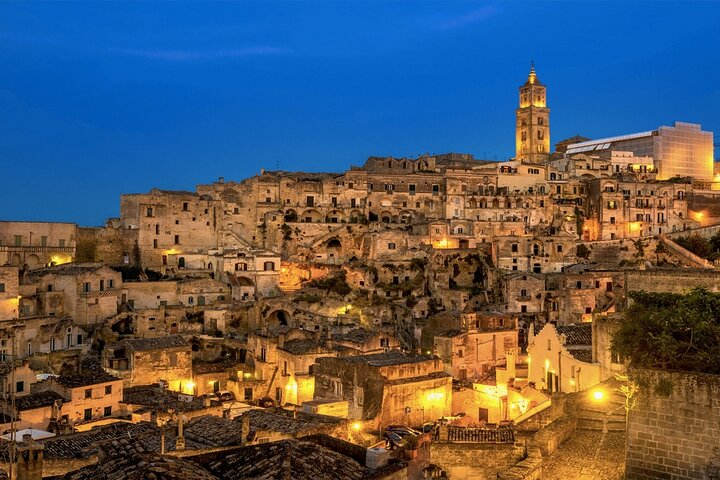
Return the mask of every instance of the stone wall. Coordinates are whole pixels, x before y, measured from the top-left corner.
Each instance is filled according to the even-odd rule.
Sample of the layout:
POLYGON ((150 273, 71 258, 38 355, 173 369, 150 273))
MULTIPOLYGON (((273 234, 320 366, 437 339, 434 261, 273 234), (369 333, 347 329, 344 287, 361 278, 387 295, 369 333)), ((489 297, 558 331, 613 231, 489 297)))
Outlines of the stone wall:
POLYGON ((496 479, 498 473, 505 470, 525 459, 525 448, 513 445, 458 444, 431 443, 430 448, 430 461, 439 466, 448 473, 448 478, 487 480, 496 479))
POLYGON ((720 376, 695 373, 642 370, 633 373, 641 387, 636 403, 629 415, 626 469, 627 478, 638 479, 701 479, 720 478, 710 473, 720 453, 720 376))

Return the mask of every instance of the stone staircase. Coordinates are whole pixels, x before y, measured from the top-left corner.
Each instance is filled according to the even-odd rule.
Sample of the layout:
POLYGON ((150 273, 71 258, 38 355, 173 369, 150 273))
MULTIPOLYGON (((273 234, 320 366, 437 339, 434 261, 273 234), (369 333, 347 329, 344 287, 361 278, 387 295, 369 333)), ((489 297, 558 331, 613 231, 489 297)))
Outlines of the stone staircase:
POLYGON ((584 392, 579 393, 576 399, 577 418, 578 420, 577 429, 589 431, 608 432, 626 432, 626 424, 625 397, 616 389, 616 385, 606 383, 584 392), (598 401, 592 398, 592 393, 597 389, 601 389, 605 394, 603 399, 598 401))

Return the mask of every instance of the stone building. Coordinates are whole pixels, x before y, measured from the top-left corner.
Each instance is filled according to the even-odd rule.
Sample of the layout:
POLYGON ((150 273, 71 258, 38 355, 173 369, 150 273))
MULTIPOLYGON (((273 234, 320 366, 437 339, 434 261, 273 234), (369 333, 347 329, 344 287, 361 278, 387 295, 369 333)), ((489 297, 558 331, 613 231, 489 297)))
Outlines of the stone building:
POLYGON ((72 262, 75 258, 76 254, 77 224, 71 223, 0 221, 0 265, 8 264, 22 268, 26 266, 31 269, 72 262))
POLYGON ((531 325, 527 350, 529 367, 528 379, 536 388, 550 392, 561 392, 570 393, 584 390, 596 385, 601 381, 601 367, 593 357, 592 346, 592 323, 557 327, 549 322, 537 331, 531 325))
POLYGON ((35 291, 32 295, 22 297, 21 316, 45 315, 58 316, 64 315, 71 316, 76 324, 82 325, 97 324, 115 315, 121 302, 122 278, 120 273, 100 264, 66 264, 33 271, 30 282, 35 291))
POLYGON ((450 414, 452 403, 452 376, 444 371, 443 362, 433 355, 409 355, 396 350, 385 353, 346 357, 318 359, 315 369, 315 399, 332 399, 348 401, 350 417, 365 420, 372 420, 378 427, 393 424, 418 425, 427 420, 439 418, 450 414))
POLYGON ((124 412, 120 406, 123 396, 123 383, 121 379, 105 372, 99 364, 94 361, 85 359, 80 362, 78 371, 54 376, 32 385, 30 397, 37 394, 41 395, 50 392, 59 396, 62 400, 55 404, 57 409, 50 408, 50 417, 46 420, 55 422, 56 428, 60 425, 75 425, 92 422, 103 419, 121 416, 124 412))
POLYGON ((479 378, 498 365, 505 362, 505 351, 518 349, 518 324, 516 316, 501 314, 490 314, 470 313, 463 315, 464 329, 450 330, 436 335, 434 340, 435 352, 443 362, 446 371, 460 381, 479 378))
POLYGON ((125 386, 150 385, 162 380, 169 390, 191 394, 195 392, 195 384, 192 377, 192 354, 190 345, 179 335, 168 335, 163 337, 153 338, 131 338, 122 340, 114 345, 106 347, 103 353, 103 365, 107 371, 122 378, 125 386))

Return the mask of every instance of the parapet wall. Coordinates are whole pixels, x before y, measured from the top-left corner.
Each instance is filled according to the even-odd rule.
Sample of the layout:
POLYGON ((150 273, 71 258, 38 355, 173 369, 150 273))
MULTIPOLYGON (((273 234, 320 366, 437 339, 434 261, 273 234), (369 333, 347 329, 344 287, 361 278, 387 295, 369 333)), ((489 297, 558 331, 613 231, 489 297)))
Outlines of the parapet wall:
POLYGON ((641 370, 634 372, 641 387, 636 402, 629 415, 626 469, 626 476, 630 479, 671 479, 675 480, 696 479, 718 479, 712 472, 720 460, 720 376, 695 373, 641 370))

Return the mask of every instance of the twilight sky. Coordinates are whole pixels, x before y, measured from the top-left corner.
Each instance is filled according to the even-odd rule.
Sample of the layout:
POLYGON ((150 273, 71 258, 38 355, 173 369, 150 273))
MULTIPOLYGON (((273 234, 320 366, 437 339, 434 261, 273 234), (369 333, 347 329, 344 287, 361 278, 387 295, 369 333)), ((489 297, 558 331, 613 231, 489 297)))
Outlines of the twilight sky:
POLYGON ((514 117, 518 86, 526 80, 531 58, 535 60, 539 79, 548 86, 552 143, 579 133, 592 138, 649 130, 676 120, 701 123, 706 130, 720 130, 720 3, 714 2, 582 2, 325 2, 201 3, 0 3, 0 200, 0 219, 66 221, 95 226, 119 214, 119 194, 145 192, 154 187, 187 190, 220 177, 234 181, 259 173, 259 168, 339 172, 373 155, 414 156, 421 153, 467 152, 479 158, 506 159, 514 155, 514 117))

